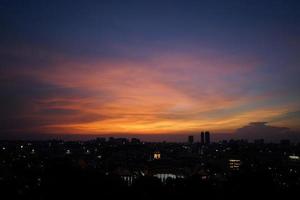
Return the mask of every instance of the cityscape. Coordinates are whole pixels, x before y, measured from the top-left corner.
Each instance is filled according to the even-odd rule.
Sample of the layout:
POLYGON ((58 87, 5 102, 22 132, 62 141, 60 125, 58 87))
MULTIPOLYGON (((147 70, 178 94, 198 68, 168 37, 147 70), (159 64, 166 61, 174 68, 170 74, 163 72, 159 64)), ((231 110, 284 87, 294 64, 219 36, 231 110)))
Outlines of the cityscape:
POLYGON ((0 0, 0 200, 60 200, 134 199, 139 200, 174 199, 232 199, 297 199, 300 189, 300 0, 0 0))
POLYGON ((158 143, 141 141, 137 138, 98 138, 87 141, 65 141, 59 140, 37 141, 1 141, 0 159, 0 181, 1 195, 7 196, 11 199, 60 199, 119 198, 142 199, 171 198, 175 199, 192 198, 200 193, 202 197, 216 199, 239 199, 246 194, 248 198, 273 197, 291 198, 298 194, 300 187, 300 143, 292 143, 288 140, 283 140, 278 143, 265 143, 263 139, 258 139, 252 142, 245 140, 234 140, 214 142, 210 142, 211 134, 207 131, 193 136, 188 136, 186 142, 176 143, 162 142, 158 143))

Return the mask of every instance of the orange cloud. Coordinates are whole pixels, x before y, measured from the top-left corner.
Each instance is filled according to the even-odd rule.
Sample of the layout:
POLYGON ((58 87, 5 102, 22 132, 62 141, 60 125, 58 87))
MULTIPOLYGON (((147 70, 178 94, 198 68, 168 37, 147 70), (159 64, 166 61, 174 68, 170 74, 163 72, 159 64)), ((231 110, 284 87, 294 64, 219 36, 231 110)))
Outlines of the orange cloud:
POLYGON ((255 61, 244 63, 239 60, 225 58, 215 59, 208 57, 166 55, 165 57, 158 57, 150 60, 138 61, 98 61, 89 63, 83 62, 61 62, 51 68, 27 71, 27 75, 41 80, 49 84, 69 90, 76 90, 75 94, 54 96, 37 100, 36 109, 33 118, 53 122, 34 127, 42 132, 61 133, 134 133, 172 133, 190 131, 197 131, 205 129, 216 131, 231 131, 251 121, 264 121, 288 111, 287 109, 267 108, 260 110, 240 109, 244 106, 270 97, 262 96, 252 96, 240 91, 242 86, 249 83, 240 79, 238 83, 227 79, 227 76, 244 76, 255 68, 255 61), (46 110, 53 110, 51 115, 40 111, 46 110), (70 110, 77 111, 71 114, 70 110))

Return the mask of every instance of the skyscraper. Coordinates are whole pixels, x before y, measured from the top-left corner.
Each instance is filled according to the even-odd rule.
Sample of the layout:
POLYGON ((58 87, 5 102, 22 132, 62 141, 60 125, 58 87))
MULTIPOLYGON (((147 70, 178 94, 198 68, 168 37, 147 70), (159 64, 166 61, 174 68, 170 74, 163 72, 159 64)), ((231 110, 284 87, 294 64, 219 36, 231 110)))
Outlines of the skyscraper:
POLYGON ((201 132, 201 144, 204 144, 205 142, 205 136, 204 132, 201 132))
POLYGON ((192 144, 194 141, 194 136, 190 135, 192 136, 188 136, 188 143, 192 144))
POLYGON ((205 144, 210 144, 210 135, 209 131, 206 131, 205 134, 205 144))

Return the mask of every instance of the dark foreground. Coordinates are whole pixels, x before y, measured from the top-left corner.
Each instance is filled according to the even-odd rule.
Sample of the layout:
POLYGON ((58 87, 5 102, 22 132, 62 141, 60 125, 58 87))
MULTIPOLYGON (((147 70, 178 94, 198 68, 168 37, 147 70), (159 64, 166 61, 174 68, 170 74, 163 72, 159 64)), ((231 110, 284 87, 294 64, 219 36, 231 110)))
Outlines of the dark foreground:
POLYGON ((28 199, 32 200, 79 199, 110 199, 114 198, 125 199, 156 199, 160 198, 175 199, 185 199, 192 198, 203 199, 207 198, 214 199, 239 199, 264 197, 269 199, 275 197, 289 198, 297 196, 300 190, 300 145, 284 141, 280 144, 264 144, 262 140, 255 143, 249 143, 245 141, 234 141, 209 144, 159 143, 142 143, 135 138, 130 142, 125 139, 114 139, 107 140, 99 139, 94 141, 82 142, 46 141, 39 142, 17 141, 0 141, 0 181, 1 199, 28 199))

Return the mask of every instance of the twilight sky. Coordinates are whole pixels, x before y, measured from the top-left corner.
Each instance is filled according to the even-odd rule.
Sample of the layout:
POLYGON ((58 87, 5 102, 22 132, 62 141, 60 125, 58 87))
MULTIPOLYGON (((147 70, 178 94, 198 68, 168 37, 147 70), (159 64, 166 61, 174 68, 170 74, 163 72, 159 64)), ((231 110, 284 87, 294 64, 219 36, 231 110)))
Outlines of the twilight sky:
POLYGON ((0 0, 0 133, 5 134, 32 132, 43 134, 55 133, 98 134, 122 133, 145 134, 198 132, 202 130, 209 130, 216 133, 229 133, 252 122, 268 122, 269 126, 288 127, 297 132, 300 128, 300 2, 287 0, 279 1, 254 0, 250 1, 212 0, 204 1, 146 0, 132 1, 124 0, 116 1, 36 0, 0 0))

